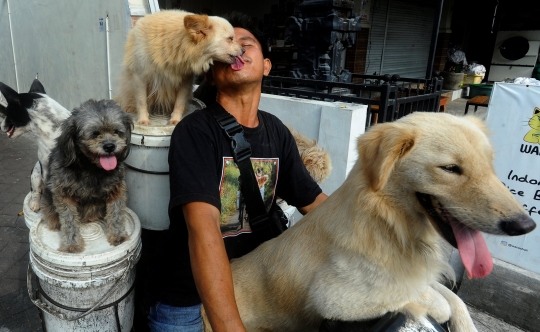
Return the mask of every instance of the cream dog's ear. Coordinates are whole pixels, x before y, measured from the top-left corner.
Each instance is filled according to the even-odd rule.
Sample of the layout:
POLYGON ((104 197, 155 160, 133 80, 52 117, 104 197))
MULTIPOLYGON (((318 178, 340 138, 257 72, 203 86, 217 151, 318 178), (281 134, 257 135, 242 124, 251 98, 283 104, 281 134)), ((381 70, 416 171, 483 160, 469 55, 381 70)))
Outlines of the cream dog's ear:
POLYGON ((395 164, 412 149, 415 143, 415 133, 413 129, 404 124, 392 123, 385 123, 373 126, 367 133, 360 136, 358 140, 358 147, 359 157, 361 161, 362 169, 369 182, 370 186, 373 191, 378 191, 384 188, 393 169, 395 164))
POLYGON ((208 15, 186 15, 184 18, 184 24, 185 28, 189 33, 194 41, 198 43, 203 39, 204 39, 209 32, 210 27, 208 21, 208 15))

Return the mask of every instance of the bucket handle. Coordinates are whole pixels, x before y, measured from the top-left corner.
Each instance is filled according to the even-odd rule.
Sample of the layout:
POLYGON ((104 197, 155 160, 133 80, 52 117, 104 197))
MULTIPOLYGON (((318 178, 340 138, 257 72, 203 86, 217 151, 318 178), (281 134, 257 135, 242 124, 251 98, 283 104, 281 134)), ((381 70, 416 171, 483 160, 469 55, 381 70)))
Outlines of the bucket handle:
POLYGON ((37 307, 59 319, 66 321, 75 321, 84 317, 90 314, 97 308, 117 289, 121 282, 125 279, 129 272, 135 264, 135 256, 136 248, 128 258, 128 264, 125 270, 120 278, 116 282, 109 291, 90 308, 86 311, 81 314, 74 317, 69 318, 63 313, 48 306, 48 304, 43 302, 39 299, 35 297, 31 280, 31 272, 30 261, 27 269, 27 286, 28 292, 30 299, 37 307))

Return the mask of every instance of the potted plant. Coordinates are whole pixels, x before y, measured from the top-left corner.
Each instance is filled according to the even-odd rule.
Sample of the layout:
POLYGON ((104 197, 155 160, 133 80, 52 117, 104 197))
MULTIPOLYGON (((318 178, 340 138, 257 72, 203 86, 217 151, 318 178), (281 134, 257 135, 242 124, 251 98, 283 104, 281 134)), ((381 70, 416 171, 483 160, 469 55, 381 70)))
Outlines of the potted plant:
POLYGON ((443 89, 448 90, 455 90, 460 88, 463 83, 464 79, 464 74, 462 71, 464 65, 467 65, 465 54, 459 47, 455 46, 450 48, 449 49, 447 55, 447 61, 445 65, 445 70, 440 73, 444 80, 443 83, 443 89))

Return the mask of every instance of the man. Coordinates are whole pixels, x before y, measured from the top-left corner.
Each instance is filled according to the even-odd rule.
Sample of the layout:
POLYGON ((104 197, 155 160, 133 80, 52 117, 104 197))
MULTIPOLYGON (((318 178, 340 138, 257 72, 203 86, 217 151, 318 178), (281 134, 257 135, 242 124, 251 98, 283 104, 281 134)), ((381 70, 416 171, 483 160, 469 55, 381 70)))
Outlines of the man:
MULTIPOLYGON (((150 309, 149 322, 152 331, 201 331, 200 305, 201 301, 214 331, 245 331, 236 306, 229 260, 247 253, 258 245, 247 223, 239 222, 238 214, 242 219, 242 211, 237 211, 238 170, 233 161, 230 141, 208 110, 201 110, 187 116, 177 125, 171 138, 169 159, 171 194, 169 212, 171 224, 163 242, 162 259, 156 272, 161 277, 154 280, 155 305, 150 309), (232 209, 228 209, 228 200, 232 200, 232 209)), ((261 93, 262 78, 270 73, 271 61, 264 56, 265 50, 259 32, 245 15, 233 14, 228 19, 235 28, 235 39, 240 42, 245 50, 242 60, 233 65, 216 63, 205 78, 217 88, 216 103, 207 107, 221 107, 233 115, 243 127, 245 137, 251 143, 253 165, 260 168, 268 177, 264 184, 265 205, 270 206, 278 195, 305 215, 327 198, 309 175, 299 156, 293 137, 280 120, 269 114, 258 110, 261 93)))

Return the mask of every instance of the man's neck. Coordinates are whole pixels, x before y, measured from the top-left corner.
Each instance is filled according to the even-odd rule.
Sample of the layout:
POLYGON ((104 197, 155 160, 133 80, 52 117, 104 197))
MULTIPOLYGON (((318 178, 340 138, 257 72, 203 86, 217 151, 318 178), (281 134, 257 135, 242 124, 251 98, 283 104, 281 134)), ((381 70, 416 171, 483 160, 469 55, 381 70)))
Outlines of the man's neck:
POLYGON ((259 123, 257 115, 258 108, 261 95, 259 85, 258 89, 246 89, 231 91, 219 91, 216 97, 216 101, 226 110, 235 117, 236 120, 243 126, 251 128, 257 127, 259 123))

